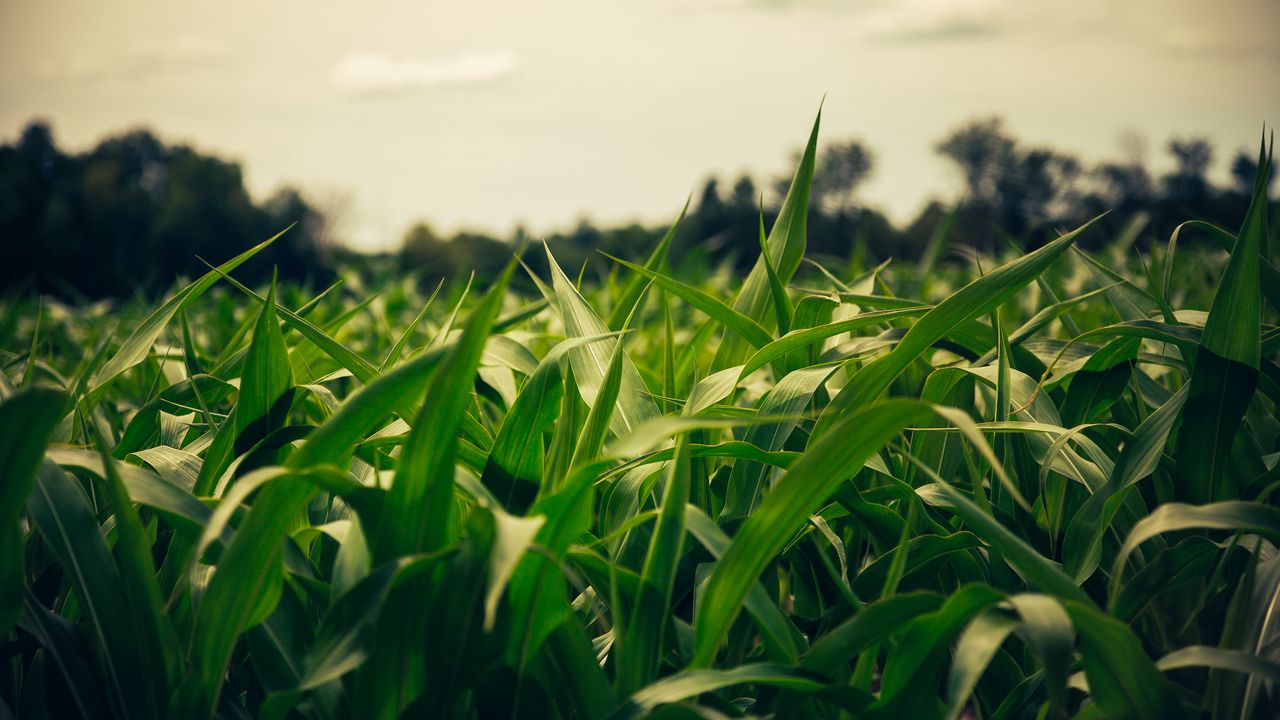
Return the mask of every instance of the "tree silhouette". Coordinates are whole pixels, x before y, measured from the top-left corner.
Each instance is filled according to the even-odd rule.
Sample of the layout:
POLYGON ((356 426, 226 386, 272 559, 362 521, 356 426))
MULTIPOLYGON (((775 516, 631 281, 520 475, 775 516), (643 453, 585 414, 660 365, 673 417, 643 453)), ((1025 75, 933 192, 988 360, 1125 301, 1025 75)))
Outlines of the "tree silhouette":
POLYGON ((936 146, 937 152, 957 165, 966 184, 965 199, 968 204, 992 207, 1000 204, 1000 180, 1014 163, 1016 142, 1004 129, 1002 120, 996 116, 972 122, 955 131, 936 146))
POLYGON ((85 154, 61 154, 46 123, 33 122, 14 146, 0 146, 0 242, 11 262, 0 268, 0 289, 25 288, 92 297, 118 296, 165 289, 180 275, 199 275, 207 270, 201 259, 211 262, 229 258, 294 223, 298 226, 239 272, 244 279, 255 282, 269 276, 274 264, 285 278, 301 279, 330 273, 322 246, 323 218, 296 190, 284 190, 262 206, 255 205, 245 189, 240 165, 201 153, 185 145, 167 145, 147 130, 133 130, 107 138, 85 154))
POLYGON ((1203 201, 1209 193, 1210 185, 1206 177, 1207 171, 1212 161, 1213 153, 1210 143, 1205 138, 1191 138, 1187 139, 1172 139, 1167 146, 1175 161, 1176 166, 1174 171, 1163 178, 1166 195, 1172 201, 1187 204, 1195 204, 1203 201))
MULTIPOLYGON (((1255 179, 1258 173, 1259 167, 1256 154, 1245 151, 1239 151, 1232 160, 1231 173, 1235 186, 1235 192, 1248 197, 1252 194, 1255 179)), ((1274 182, 1276 173, 1276 161, 1271 159, 1271 171, 1268 176, 1268 187, 1274 182)))
POLYGON ((843 213, 851 208, 856 191, 871 175, 874 165, 874 155, 862 142, 855 140, 833 143, 825 147, 817 159, 812 186, 812 195, 815 202, 827 212, 843 213))
MULTIPOLYGON (((331 274, 334 254, 363 265, 356 252, 333 247, 334 221, 342 207, 318 209, 299 189, 285 187, 258 203, 246 191, 240 166, 184 145, 169 145, 145 129, 111 135, 86 153, 61 153, 47 123, 30 122, 13 144, 0 144, 0 247, 7 261, 0 265, 0 292, 54 292, 77 299, 161 292, 179 276, 205 272, 201 258, 211 262, 232 256, 289 225, 295 226, 269 249, 236 272, 246 282, 263 282, 275 266, 283 278, 321 281, 331 274)), ((1106 210, 1117 210, 1102 220, 1103 230, 1081 241, 1086 244, 1116 231, 1140 212, 1148 221, 1148 234, 1138 242, 1166 236, 1178 222, 1192 216, 1227 225, 1244 213, 1257 169, 1253 154, 1241 152, 1232 159, 1233 188, 1215 188, 1208 178, 1214 150, 1204 138, 1175 138, 1167 144, 1176 168, 1156 181, 1146 167, 1140 136, 1130 136, 1126 158, 1087 168, 1069 153, 1021 144, 996 116, 965 123, 936 144, 937 153, 955 166, 965 185, 960 203, 933 200, 908 225, 896 226, 873 208, 856 207, 857 192, 875 168, 875 155, 859 140, 841 140, 824 145, 815 165, 807 232, 808 253, 826 259, 850 259, 859 267, 876 257, 916 258, 943 222, 949 229, 949 242, 988 250, 1003 247, 1006 237, 1032 247, 1056 228, 1072 225, 1106 210)), ((712 176, 703 184, 667 255, 672 265, 705 268, 728 261, 744 272, 757 261, 761 185, 744 173, 727 184, 712 176)), ((401 252, 385 266, 433 280, 475 272, 482 277, 496 272, 527 233, 519 229, 512 240, 467 231, 445 239, 423 222, 405 232, 401 252)), ((584 218, 574 228, 544 237, 563 264, 603 275, 614 268, 598 251, 631 258, 644 256, 667 229, 662 226, 599 227, 584 218)), ((765 227, 771 227, 792 177, 788 174, 764 185, 776 191, 765 208, 765 227)), ((532 252, 524 258, 537 273, 546 270, 541 252, 532 252)))
POLYGON ((1080 162, 1072 156, 1047 148, 1023 149, 1005 129, 1000 118, 989 118, 971 122, 955 131, 936 146, 937 151, 956 165, 965 181, 964 212, 959 222, 961 236, 984 247, 991 247, 996 230, 1020 239, 1040 227, 1071 215, 1079 203, 1076 182, 1083 172, 1080 162))

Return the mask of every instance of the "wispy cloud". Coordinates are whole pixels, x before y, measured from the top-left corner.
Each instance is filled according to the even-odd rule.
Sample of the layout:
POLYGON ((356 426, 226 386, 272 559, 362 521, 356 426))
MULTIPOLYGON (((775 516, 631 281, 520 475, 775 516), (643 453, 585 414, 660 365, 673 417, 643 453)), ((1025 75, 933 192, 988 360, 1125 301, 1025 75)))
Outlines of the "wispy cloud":
POLYGON ((1174 57, 1189 58, 1275 58, 1280 57, 1280 47, 1269 37, 1246 37, 1239 34, 1226 36, 1211 29, 1186 25, 1177 25, 1153 34, 1151 38, 1159 49, 1174 57))
POLYGON ((894 43, 932 43, 975 39, 998 34, 1008 29, 1012 16, 1017 16, 1017 5, 1009 0, 863 0, 857 3, 846 0, 704 0, 709 6, 732 9, 787 13, 821 13, 838 17, 838 22, 852 26, 860 36, 877 42, 894 43))
POLYGON ((375 52, 352 53, 344 57, 336 64, 331 74, 332 83, 343 92, 359 95, 400 93, 431 89, 444 86, 472 85, 494 82, 510 74, 518 64, 514 53, 504 52, 473 53, 446 58, 428 59, 412 57, 395 57, 375 52))
POLYGON ((866 36, 886 41, 903 42, 937 42, 972 39, 997 34, 1001 29, 996 0, 906 0, 869 13, 860 24, 866 36))
POLYGON ((194 35, 182 35, 166 38, 145 40, 112 55, 75 53, 60 57, 47 58, 33 64, 33 72, 41 81, 77 83, 99 82, 106 78, 126 76, 134 80, 166 73, 184 73, 209 69, 226 64, 230 59, 226 48, 205 37, 194 35))

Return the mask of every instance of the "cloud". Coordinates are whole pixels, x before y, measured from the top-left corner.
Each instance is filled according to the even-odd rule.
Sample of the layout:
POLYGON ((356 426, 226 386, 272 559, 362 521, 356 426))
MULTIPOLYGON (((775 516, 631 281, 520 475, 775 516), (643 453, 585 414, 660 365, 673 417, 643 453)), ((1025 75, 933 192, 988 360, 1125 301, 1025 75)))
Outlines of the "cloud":
POLYGON ((1269 37, 1245 37, 1240 34, 1225 36, 1211 28, 1178 25, 1153 34, 1152 38, 1158 48, 1173 57, 1223 59, 1275 58, 1280 57, 1280 47, 1269 37))
POLYGON ((398 93, 432 89, 437 87, 482 84, 497 81, 511 73, 517 65, 515 54, 508 52, 474 53, 439 59, 426 59, 410 57, 399 58, 376 52, 362 52, 347 55, 336 64, 331 74, 332 83, 343 92, 360 95, 398 93))
POLYGON ((43 82, 87 83, 98 82, 114 77, 128 77, 135 80, 167 73, 185 73, 210 69, 227 63, 231 59, 225 48, 204 37, 193 35, 183 35, 158 39, 146 39, 120 49, 109 55, 77 53, 62 57, 48 58, 34 64, 32 73, 43 82))
POLYGON ((714 7, 785 13, 799 12, 820 13, 839 18, 837 22, 851 26, 859 36, 878 42, 893 43, 924 43, 969 40, 1000 34, 1011 24, 1009 16, 1017 14, 1017 5, 1005 0, 863 0, 857 3, 846 0, 704 0, 714 7))
POLYGON ((998 3, 994 0, 908 0, 904 2, 896 2, 880 10, 869 13, 860 24, 865 35, 881 40, 897 42, 938 42, 973 39, 997 34, 1002 28, 998 16, 998 3))

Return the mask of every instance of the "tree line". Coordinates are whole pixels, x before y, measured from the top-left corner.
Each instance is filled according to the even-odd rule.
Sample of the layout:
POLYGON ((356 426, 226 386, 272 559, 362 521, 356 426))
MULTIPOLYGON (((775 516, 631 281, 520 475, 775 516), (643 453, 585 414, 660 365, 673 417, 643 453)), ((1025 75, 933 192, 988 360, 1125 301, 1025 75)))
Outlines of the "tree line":
POLYGON ((135 130, 107 138, 85 153, 66 153, 59 149, 46 122, 31 122, 14 143, 0 146, 0 238, 6 262, 0 265, 0 292, 46 292, 74 299, 116 297, 165 291, 178 276, 196 276, 208 270, 201 259, 217 264, 293 224, 292 229, 243 268, 247 278, 259 282, 276 269, 289 279, 322 281, 332 274, 327 219, 296 189, 284 187, 259 204, 253 201, 245 188, 240 166, 186 146, 165 144, 149 131, 135 130))
MULTIPOLYGON (((842 140, 825 145, 816 160, 808 221, 808 256, 861 268, 887 258, 916 259, 929 249, 931 241, 945 233, 947 245, 989 252, 1013 244, 1028 250, 1110 209, 1100 231, 1082 239, 1083 249, 1125 230, 1137 231, 1139 245, 1168 237, 1178 223, 1193 217, 1228 228, 1246 213, 1257 168, 1256 155, 1242 150, 1230 159, 1230 183, 1218 186, 1208 178, 1216 154, 1209 140, 1197 137, 1171 139, 1165 146, 1172 168, 1159 176, 1150 169, 1139 138, 1128 138, 1128 158, 1089 166, 1070 153, 1020 142, 997 116, 975 120, 958 127, 935 145, 936 152, 960 175, 964 187, 959 199, 930 201, 910 223, 900 226, 860 200, 859 191, 875 172, 875 152, 860 140, 842 140)), ((693 266, 728 261, 745 273, 756 261, 761 212, 769 228, 791 183, 790 175, 761 180, 743 174, 729 183, 711 176, 693 199, 673 241, 670 257, 693 266)), ((497 250, 526 239, 523 230, 504 240, 465 231, 451 238, 440 237, 425 223, 417 223, 405 234, 398 258, 402 271, 420 273, 427 281, 473 270, 483 276, 498 270, 505 255, 497 250)), ((607 265, 599 251, 629 259, 644 254, 657 243, 667 228, 635 225, 601 229, 584 220, 571 230, 545 238, 563 265, 604 270, 607 265)), ((543 261, 541 253, 532 253, 528 262, 537 270, 543 261)))
MULTIPOLYGON (((340 264, 355 262, 417 274, 426 282, 472 272, 482 277, 497 272, 513 248, 529 238, 520 228, 507 238, 466 231, 444 238, 423 221, 407 229, 398 252, 381 258, 361 257, 343 249, 334 234, 332 220, 296 189, 285 187, 258 203, 246 191, 239 165, 180 144, 167 144, 145 129, 111 136, 84 153, 67 153, 59 149, 47 123, 30 123, 14 143, 0 145, 0 241, 8 261, 0 266, 0 293, 45 292, 79 300, 162 292, 178 277, 204 273, 203 260, 223 260, 292 225, 290 231, 242 270, 247 281, 263 281, 275 268, 286 279, 326 283, 340 264)), ((847 140, 826 144, 818 155, 811 196, 808 237, 809 255, 861 267, 885 257, 916 258, 944 231, 950 245, 988 251, 1010 243, 1032 248, 1062 229, 1107 210, 1114 210, 1103 222, 1115 233, 1137 216, 1146 221, 1140 241, 1168 237, 1176 223, 1192 217, 1228 226, 1244 213, 1256 167, 1255 156, 1243 151, 1230 159, 1231 183, 1219 186, 1208 179, 1216 151, 1202 138, 1174 138, 1165 145, 1173 168, 1162 176, 1153 173, 1135 142, 1126 159, 1087 166, 1072 154, 1020 142, 997 117, 967 122, 934 145, 964 181, 961 198, 929 202, 912 221, 899 227, 860 199, 859 191, 875 171, 876 155, 863 141, 847 140)), ((760 214, 771 225, 791 177, 763 179, 743 175, 728 183, 711 176, 693 198, 672 246, 671 257, 690 264, 729 263, 748 270, 757 254, 760 214)), ((667 229, 636 224, 601 228, 584 219, 573 228, 544 238, 565 265, 605 268, 601 251, 627 258, 645 254, 667 229)), ((536 270, 543 263, 539 252, 526 258, 536 270)))

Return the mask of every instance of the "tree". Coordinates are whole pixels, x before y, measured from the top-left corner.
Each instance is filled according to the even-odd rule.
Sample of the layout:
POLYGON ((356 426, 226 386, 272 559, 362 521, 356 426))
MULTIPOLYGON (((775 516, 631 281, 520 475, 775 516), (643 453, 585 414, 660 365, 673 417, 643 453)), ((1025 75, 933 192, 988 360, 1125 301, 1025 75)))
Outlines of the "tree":
MULTIPOLYGON (((1232 160, 1231 172, 1236 192, 1242 195, 1251 196, 1259 168, 1256 155, 1246 151, 1239 151, 1232 160)), ((1270 163, 1270 173, 1268 177, 1268 188, 1275 179, 1276 171, 1276 162, 1273 158, 1270 163)))
POLYGON ((1047 148, 1023 149, 1005 129, 999 117, 970 122, 937 144, 937 151, 956 165, 966 182, 961 225, 974 225, 968 232, 989 233, 993 227, 1016 237, 1025 236, 1029 231, 1072 214, 1079 203, 1075 184, 1081 173, 1081 164, 1072 156, 1047 148))
POLYGON ((486 279, 494 277, 500 273, 512 256, 514 246, 479 232, 461 231, 449 241, 455 260, 456 270, 464 274, 474 271, 479 278, 486 279))
POLYGON ((700 195, 696 209, 696 213, 710 217, 718 217, 723 211, 724 204, 719 195, 718 180, 713 177, 707 179, 700 195))
POLYGON ((1175 161, 1176 167, 1173 173, 1166 175, 1163 181, 1168 198, 1176 202, 1195 205, 1200 204, 1208 197, 1210 188, 1206 175, 1213 158, 1213 149, 1208 140, 1203 138, 1180 139, 1176 138, 1169 141, 1168 149, 1175 161))
POLYGON ((297 188, 286 186, 278 190, 262 205, 261 212, 265 219, 263 229, 257 234, 269 236, 290 228, 265 254, 264 261, 279 267, 282 278, 305 279, 318 274, 327 275, 330 246, 333 242, 331 229, 332 217, 320 211, 297 188))
POLYGON ((58 181, 65 159, 58 151, 50 127, 42 121, 34 121, 27 126, 15 146, 0 146, 0 247, 7 261, 0 268, 0 288, 26 283, 43 275, 46 256, 41 245, 31 241, 41 235, 43 227, 52 220, 60 224, 66 217, 63 206, 54 202, 58 181), (50 218, 51 205, 58 205, 50 218))
POLYGON ((425 279, 437 279, 452 274, 454 266, 450 250, 445 241, 441 239, 426 222, 418 222, 407 230, 402 240, 400 259, 402 269, 408 272, 415 272, 425 279))
POLYGON ((869 178, 874 167, 874 154, 858 139, 834 143, 825 147, 816 164, 812 187, 812 193, 816 204, 829 212, 844 213, 851 207, 856 190, 869 178))
MULTIPOLYGON (((168 280, 162 276, 176 270, 187 275, 200 275, 206 270, 197 257, 213 262, 237 249, 234 245, 256 235, 268 236, 282 229, 295 219, 303 219, 293 213, 282 213, 279 226, 272 228, 275 223, 264 223, 243 185, 242 174, 239 165, 200 154, 187 146, 168 148, 161 168, 149 171, 163 177, 155 194, 149 223, 151 252, 161 261, 156 264, 158 285, 168 280)), ((278 266, 286 277, 300 277, 302 273, 292 253, 284 252, 284 248, 298 242, 297 236, 283 238, 267 251, 270 258, 256 258, 250 273, 269 273, 273 264, 278 266)))
POLYGON ((1070 215, 1074 211, 1077 200, 1074 185, 1081 172, 1081 164, 1076 158, 1048 148, 1037 148, 1026 151, 1016 151, 1014 160, 996 180, 997 192, 1005 218, 1013 230, 1020 232, 1029 227, 1045 224, 1070 215))
POLYGON ((1155 186, 1150 174, 1144 165, 1133 163, 1102 163, 1094 170, 1093 174, 1102 186, 1101 208, 1127 209, 1152 202, 1156 195, 1155 186))
POLYGON ((753 179, 748 174, 743 174, 736 180, 732 190, 729 205, 739 212, 746 208, 758 213, 759 196, 753 179))
POLYGON ((179 275, 202 274, 206 269, 200 258, 212 262, 231 257, 297 221, 297 228, 239 271, 247 282, 261 282, 277 264, 284 276, 298 279, 328 274, 320 238, 325 219, 295 190, 284 190, 259 207, 246 192, 240 166, 182 145, 168 145, 143 128, 109 137, 84 154, 64 155, 57 147, 49 126, 33 121, 14 145, 0 145, 0 241, 8 261, 0 271, 0 289, 21 288, 87 297, 119 296, 167 289, 179 275))
POLYGON ((941 155, 955 163, 962 174, 966 187, 965 198, 969 204, 991 207, 998 206, 1000 201, 999 187, 1001 178, 1014 163, 1016 142, 1004 129, 1002 120, 998 116, 970 122, 937 144, 936 149, 941 155))

